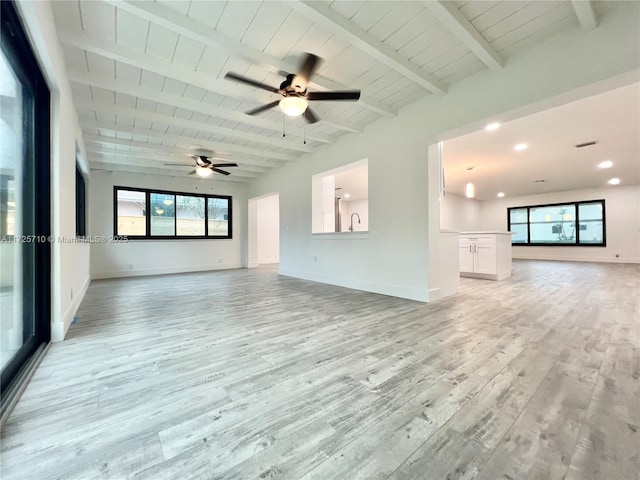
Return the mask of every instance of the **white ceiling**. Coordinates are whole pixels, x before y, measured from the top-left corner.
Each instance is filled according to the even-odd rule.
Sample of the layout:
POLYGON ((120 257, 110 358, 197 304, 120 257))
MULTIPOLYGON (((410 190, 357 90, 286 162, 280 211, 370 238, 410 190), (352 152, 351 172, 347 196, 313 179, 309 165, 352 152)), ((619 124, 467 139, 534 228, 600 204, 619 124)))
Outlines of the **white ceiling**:
POLYGON ((380 118, 397 115, 401 108, 426 95, 445 95, 449 86, 485 69, 497 70, 520 52, 566 29, 592 29, 616 2, 562 1, 288 1, 160 1, 154 2, 56 0, 52 5, 91 168, 185 176, 189 168, 163 166, 167 162, 190 162, 189 153, 212 153, 241 165, 228 177, 215 177, 225 181, 247 181, 345 135, 353 135, 380 118), (252 117, 243 112, 277 99, 276 95, 223 79, 229 70, 277 87, 282 80, 281 71, 296 72, 302 52, 310 52, 325 59, 310 87, 314 90, 359 89, 363 92, 359 102, 319 102, 312 105, 322 121, 307 126, 302 118, 286 119, 286 138, 282 136, 282 114, 276 109, 252 117))
POLYGON ((498 130, 481 130, 444 142, 443 153, 446 191, 464 196, 466 182, 472 181, 475 186, 475 198, 482 200, 494 200, 499 191, 508 196, 523 195, 608 186, 608 180, 614 177, 620 178, 622 184, 640 184, 640 84, 636 83, 501 124, 498 130), (596 165, 606 160, 613 161, 613 167, 600 170, 596 165), (526 143, 529 147, 521 152, 513 149, 518 143, 526 143), (596 145, 578 148, 574 145, 595 141, 596 145))
POLYGON ((368 165, 358 167, 344 171, 335 175, 336 197, 340 198, 344 201, 355 201, 364 199, 368 199, 368 165), (348 194, 348 198, 344 196, 348 194))

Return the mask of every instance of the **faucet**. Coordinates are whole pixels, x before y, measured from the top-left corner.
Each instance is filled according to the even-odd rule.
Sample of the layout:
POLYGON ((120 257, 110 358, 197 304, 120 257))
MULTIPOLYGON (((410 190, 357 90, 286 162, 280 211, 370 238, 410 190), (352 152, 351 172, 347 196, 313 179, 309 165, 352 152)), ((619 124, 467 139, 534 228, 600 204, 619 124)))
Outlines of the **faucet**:
POLYGON ((351 220, 350 224, 349 231, 353 231, 353 217, 354 215, 357 216, 358 222, 359 225, 361 223, 359 214, 354 212, 354 213, 351 214, 351 220))

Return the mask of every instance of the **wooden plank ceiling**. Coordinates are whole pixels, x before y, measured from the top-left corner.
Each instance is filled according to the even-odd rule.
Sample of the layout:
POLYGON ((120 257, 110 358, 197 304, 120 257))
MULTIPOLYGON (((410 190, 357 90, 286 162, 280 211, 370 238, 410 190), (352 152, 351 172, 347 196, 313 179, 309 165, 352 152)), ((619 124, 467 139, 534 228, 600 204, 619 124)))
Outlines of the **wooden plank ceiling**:
POLYGON ((484 69, 501 69, 509 57, 568 28, 595 28, 598 13, 589 1, 473 1, 465 2, 431 1, 295 1, 291 2, 211 1, 58 1, 52 5, 87 149, 90 168, 181 176, 188 174, 192 154, 210 154, 239 164, 228 177, 216 176, 216 180, 247 181, 345 135, 353 135, 382 117, 395 115, 403 107, 426 95, 445 95, 449 86, 484 69), (313 90, 358 89, 363 92, 359 102, 317 102, 312 107, 322 121, 309 125, 301 117, 287 119, 283 138, 283 114, 276 108, 252 117, 243 112, 280 98, 275 94, 223 79, 229 70, 276 87, 283 81, 282 72, 295 72, 304 51, 325 59, 309 87, 313 90), (165 166, 164 163, 185 162, 185 167, 165 166))

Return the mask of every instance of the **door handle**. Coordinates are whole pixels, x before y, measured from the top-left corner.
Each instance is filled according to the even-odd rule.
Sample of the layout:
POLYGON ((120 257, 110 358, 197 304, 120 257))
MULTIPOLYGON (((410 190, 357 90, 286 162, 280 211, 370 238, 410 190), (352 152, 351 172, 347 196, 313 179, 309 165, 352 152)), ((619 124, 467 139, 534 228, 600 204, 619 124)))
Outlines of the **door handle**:
POLYGON ((470 253, 472 253, 472 246, 470 243, 469 250, 470 248, 470 253))
POLYGON ((477 245, 474 245, 474 252, 478 253, 477 252, 477 245))

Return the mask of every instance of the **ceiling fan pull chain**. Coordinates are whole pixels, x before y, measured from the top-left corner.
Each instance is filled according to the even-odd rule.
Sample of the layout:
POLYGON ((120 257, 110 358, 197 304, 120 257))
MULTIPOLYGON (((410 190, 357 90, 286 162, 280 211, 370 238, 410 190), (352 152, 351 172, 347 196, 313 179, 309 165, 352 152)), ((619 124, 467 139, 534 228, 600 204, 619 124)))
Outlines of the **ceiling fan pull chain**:
POLYGON ((286 137, 285 128, 285 116, 284 113, 282 117, 283 121, 283 138, 286 137))
POLYGON ((306 139, 306 126, 303 126, 303 144, 305 145, 307 144, 306 139))

